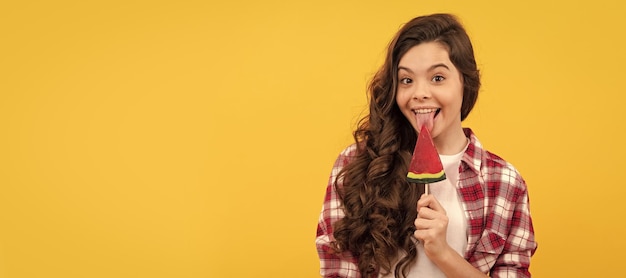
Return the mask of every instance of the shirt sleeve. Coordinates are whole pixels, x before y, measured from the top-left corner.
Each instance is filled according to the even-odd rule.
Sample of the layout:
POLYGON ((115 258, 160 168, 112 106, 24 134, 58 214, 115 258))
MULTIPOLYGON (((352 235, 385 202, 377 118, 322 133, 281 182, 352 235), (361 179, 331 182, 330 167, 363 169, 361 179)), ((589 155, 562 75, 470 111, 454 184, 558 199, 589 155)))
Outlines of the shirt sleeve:
POLYGON ((504 242, 504 247, 502 252, 497 258, 490 272, 490 276, 495 278, 500 277, 531 277, 529 270, 531 257, 536 250, 537 244, 535 240, 534 231, 530 214, 528 193, 525 182, 518 174, 515 180, 516 184, 512 189, 513 193, 507 197, 514 197, 510 200, 512 209, 509 213, 508 221, 510 228, 504 242))
POLYGON ((334 241, 332 224, 344 216, 339 195, 334 186, 334 182, 337 178, 339 173, 348 161, 349 154, 354 151, 354 146, 347 149, 339 156, 334 165, 329 179, 322 209, 317 228, 316 246, 320 261, 320 273, 322 277, 330 277, 334 278, 339 277, 352 278, 356 278, 360 277, 356 260, 349 252, 344 252, 339 254, 331 247, 331 243, 334 241))

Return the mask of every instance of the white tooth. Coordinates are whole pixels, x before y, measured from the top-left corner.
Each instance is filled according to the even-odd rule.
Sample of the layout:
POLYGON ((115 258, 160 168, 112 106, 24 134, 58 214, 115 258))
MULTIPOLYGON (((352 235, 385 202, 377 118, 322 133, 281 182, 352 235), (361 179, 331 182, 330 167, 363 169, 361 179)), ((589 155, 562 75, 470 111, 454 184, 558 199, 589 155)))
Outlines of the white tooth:
POLYGON ((418 114, 422 114, 434 112, 438 109, 417 109, 413 111, 418 114))

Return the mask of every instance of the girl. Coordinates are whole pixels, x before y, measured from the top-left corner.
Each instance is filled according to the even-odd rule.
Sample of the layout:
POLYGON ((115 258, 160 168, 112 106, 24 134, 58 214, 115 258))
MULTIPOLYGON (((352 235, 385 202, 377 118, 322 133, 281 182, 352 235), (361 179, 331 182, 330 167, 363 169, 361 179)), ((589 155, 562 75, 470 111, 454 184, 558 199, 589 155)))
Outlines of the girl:
POLYGON ((460 125, 472 109, 477 99, 480 81, 471 42, 463 27, 453 15, 435 14, 415 18, 402 27, 389 45, 386 60, 369 85, 369 114, 361 120, 354 136, 356 142, 341 153, 333 168, 317 230, 316 243, 321 265, 321 275, 325 277, 486 277, 529 277, 530 259, 537 247, 529 210, 527 187, 521 176, 512 165, 484 149, 473 132, 460 125), (430 185, 430 194, 424 194, 424 185, 408 184, 406 176, 420 125, 428 126, 448 179, 430 185))

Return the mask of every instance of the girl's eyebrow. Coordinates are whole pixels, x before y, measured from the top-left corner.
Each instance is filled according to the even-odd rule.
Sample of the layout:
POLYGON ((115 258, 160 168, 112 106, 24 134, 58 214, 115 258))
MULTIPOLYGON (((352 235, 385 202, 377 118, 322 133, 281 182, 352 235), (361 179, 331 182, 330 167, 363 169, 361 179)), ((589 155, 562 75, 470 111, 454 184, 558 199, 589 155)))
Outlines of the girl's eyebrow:
MULTIPOLYGON (((442 63, 438 63, 433 65, 428 68, 428 71, 431 71, 439 67, 442 67, 448 70, 450 70, 450 69, 446 64, 442 63)), ((404 70, 410 72, 408 73, 413 73, 413 71, 406 67, 400 66, 399 65, 398 70, 404 70)))
POLYGON ((434 65, 430 67, 429 66, 429 71, 433 70, 439 67, 443 67, 447 69, 447 70, 451 70, 450 69, 446 64, 442 63, 439 63, 434 65))
POLYGON ((412 74, 413 72, 412 70, 406 67, 400 66, 398 67, 398 71, 403 70, 407 71, 412 74))

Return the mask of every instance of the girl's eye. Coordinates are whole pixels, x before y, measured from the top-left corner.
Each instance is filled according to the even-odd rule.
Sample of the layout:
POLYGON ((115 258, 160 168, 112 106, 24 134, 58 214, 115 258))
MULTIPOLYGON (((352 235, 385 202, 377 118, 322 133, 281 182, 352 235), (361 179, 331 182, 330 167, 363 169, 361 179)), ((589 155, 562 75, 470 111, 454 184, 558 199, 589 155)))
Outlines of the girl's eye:
POLYGON ((436 77, 435 75, 432 79, 432 81, 436 82, 440 82, 445 80, 446 79, 442 76, 438 75, 436 77))
POLYGON ((406 85, 406 84, 410 84, 412 83, 412 79, 408 78, 402 78, 401 80, 400 78, 400 83, 406 85))

